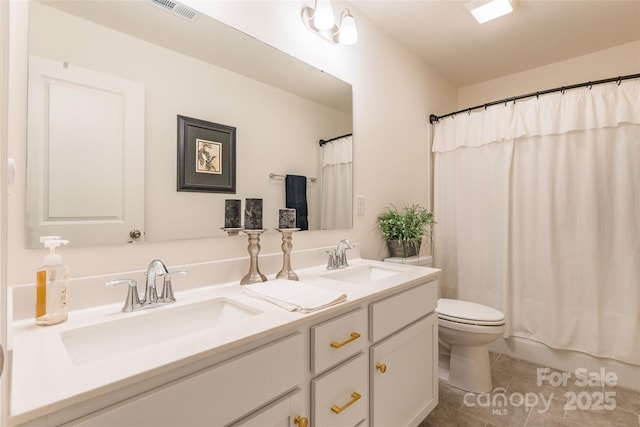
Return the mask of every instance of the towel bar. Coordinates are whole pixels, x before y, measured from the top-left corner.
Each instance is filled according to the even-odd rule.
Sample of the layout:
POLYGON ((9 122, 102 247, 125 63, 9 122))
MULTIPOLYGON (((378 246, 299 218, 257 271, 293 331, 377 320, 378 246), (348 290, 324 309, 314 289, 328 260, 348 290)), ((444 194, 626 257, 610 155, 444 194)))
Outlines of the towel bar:
MULTIPOLYGON (((286 175, 277 174, 273 173, 269 173, 269 177, 273 179, 278 178, 286 178, 286 175)), ((317 178, 313 177, 307 177, 307 180, 311 182, 316 182, 317 180, 317 178)))

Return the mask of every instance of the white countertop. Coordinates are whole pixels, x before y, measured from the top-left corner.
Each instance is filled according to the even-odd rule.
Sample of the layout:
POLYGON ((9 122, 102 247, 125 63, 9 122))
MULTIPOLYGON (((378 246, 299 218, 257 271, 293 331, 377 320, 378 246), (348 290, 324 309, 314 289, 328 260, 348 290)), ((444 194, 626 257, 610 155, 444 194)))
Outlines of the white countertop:
POLYGON ((18 424, 62 409, 180 366, 236 348, 285 329, 294 330, 297 326, 329 313, 358 305, 364 298, 381 297, 401 289, 436 278, 440 270, 359 259, 349 260, 350 270, 366 264, 388 269, 398 269, 402 273, 365 284, 351 284, 322 277, 329 272, 324 265, 296 270, 301 282, 346 293, 349 297, 346 302, 308 314, 288 311, 268 302, 244 294, 238 282, 204 286, 175 293, 177 303, 132 313, 121 313, 122 302, 78 310, 70 312, 68 321, 58 325, 43 327, 35 326, 33 319, 19 320, 13 323, 11 345, 13 356, 10 418, 13 424, 18 424), (143 316, 152 311, 167 310, 213 298, 225 298, 256 309, 261 313, 225 326, 211 328, 86 364, 73 364, 62 341, 61 333, 81 327, 133 316, 143 316))

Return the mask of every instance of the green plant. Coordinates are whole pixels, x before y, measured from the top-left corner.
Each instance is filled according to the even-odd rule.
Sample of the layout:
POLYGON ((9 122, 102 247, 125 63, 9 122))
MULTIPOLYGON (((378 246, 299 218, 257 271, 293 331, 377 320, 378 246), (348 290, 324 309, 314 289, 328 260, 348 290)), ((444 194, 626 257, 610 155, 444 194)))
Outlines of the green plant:
POLYGON ((433 214, 423 207, 418 204, 415 204, 398 210, 395 206, 391 205, 378 215, 377 220, 378 227, 381 232, 384 239, 386 242, 397 240, 404 246, 410 246, 417 249, 420 247, 422 240, 425 236, 430 240, 433 232, 433 226, 436 222, 433 214))

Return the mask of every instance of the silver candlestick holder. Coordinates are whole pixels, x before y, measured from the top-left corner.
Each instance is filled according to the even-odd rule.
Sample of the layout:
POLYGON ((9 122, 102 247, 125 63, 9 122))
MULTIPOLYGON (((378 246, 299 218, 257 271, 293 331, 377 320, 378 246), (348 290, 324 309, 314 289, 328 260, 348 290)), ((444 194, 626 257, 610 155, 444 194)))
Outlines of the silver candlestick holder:
POLYGON ((299 279, 295 272, 292 270, 290 256, 293 245, 292 242, 292 234, 295 232, 300 230, 300 228, 289 228, 285 229, 275 229, 282 233, 282 246, 281 246, 283 253, 283 266, 280 272, 276 276, 276 278, 281 279, 293 280, 297 281, 299 279))
POLYGON ((222 228, 220 229, 227 233, 228 236, 235 236, 240 234, 238 233, 244 229, 242 227, 238 228, 220 227, 222 228))
POLYGON ((258 255, 260 251, 260 235, 267 230, 265 229, 246 229, 242 230, 248 235, 248 241, 249 243, 247 248, 250 256, 250 268, 248 273, 241 279, 240 284, 243 285, 254 283, 265 282, 268 278, 259 271, 258 262, 258 255))

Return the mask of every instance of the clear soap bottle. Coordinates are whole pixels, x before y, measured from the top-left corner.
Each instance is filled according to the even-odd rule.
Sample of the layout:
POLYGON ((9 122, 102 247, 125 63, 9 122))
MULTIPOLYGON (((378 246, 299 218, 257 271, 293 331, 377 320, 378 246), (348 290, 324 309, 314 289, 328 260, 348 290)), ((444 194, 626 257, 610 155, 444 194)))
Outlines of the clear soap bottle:
POLYGON ((57 324, 66 321, 68 317, 67 294, 68 268, 62 264, 61 256, 55 252, 55 248, 59 246, 68 244, 68 240, 61 240, 59 236, 46 236, 39 238, 45 247, 50 249, 50 253, 44 257, 43 265, 39 267, 36 273, 36 298, 35 317, 36 325, 44 326, 57 324))

